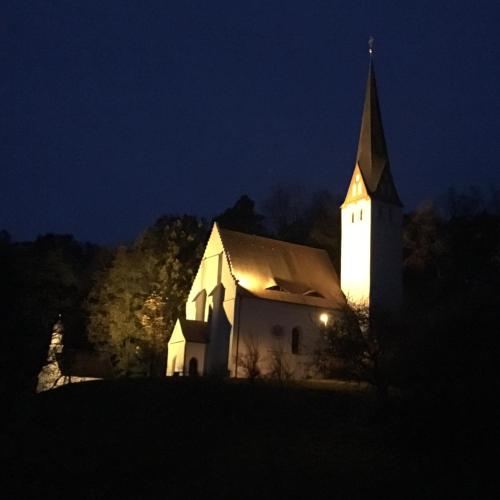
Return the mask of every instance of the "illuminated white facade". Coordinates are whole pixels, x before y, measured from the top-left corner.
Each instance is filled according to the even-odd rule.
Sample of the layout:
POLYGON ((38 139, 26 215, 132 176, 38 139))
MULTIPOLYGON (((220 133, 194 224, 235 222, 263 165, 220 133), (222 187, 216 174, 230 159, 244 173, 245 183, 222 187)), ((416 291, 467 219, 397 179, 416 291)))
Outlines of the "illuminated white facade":
POLYGON ((368 304, 370 295, 371 241, 371 229, 372 203, 367 193, 358 167, 356 166, 348 193, 356 193, 348 195, 349 201, 341 207, 341 226, 342 230, 341 243, 341 288, 349 301, 359 304, 368 304))

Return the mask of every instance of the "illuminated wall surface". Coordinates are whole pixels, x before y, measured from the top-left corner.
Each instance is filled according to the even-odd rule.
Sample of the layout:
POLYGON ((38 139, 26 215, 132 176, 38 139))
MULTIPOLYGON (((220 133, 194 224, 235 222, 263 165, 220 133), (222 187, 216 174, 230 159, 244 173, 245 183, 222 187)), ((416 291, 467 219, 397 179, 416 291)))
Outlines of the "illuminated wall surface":
POLYGON ((342 210, 341 218, 342 228, 341 253, 341 287, 348 300, 354 303, 368 305, 370 297, 370 292, 371 234, 371 199, 362 199, 345 206, 342 210))
POLYGON ((402 250, 401 245, 402 211, 399 206, 370 199, 359 173, 359 169, 356 165, 346 199, 341 210, 342 235, 341 240, 341 287, 349 302, 364 305, 376 305, 386 309, 393 309, 400 304, 402 292, 402 250))
POLYGON ((172 375, 176 372, 182 372, 184 368, 184 364, 186 341, 182 333, 179 320, 177 321, 168 344, 167 375, 172 375))
MULTIPOLYGON (((311 355, 319 339, 320 326, 321 322, 320 317, 322 313, 317 309, 288 303, 265 301, 257 299, 247 298, 241 302, 239 339, 238 346, 233 346, 231 369, 232 374, 236 368, 234 361, 237 355, 240 360, 248 356, 250 349, 257 349, 260 357, 258 366, 262 374, 269 374, 276 366, 275 356, 279 356, 279 362, 283 363, 283 369, 295 378, 303 378, 316 375, 311 355), (292 353, 292 333, 295 329, 298 334, 298 349, 296 353, 292 353), (275 325, 280 327, 272 331, 275 325)), ((238 366, 238 376, 245 376, 245 371, 238 366)))

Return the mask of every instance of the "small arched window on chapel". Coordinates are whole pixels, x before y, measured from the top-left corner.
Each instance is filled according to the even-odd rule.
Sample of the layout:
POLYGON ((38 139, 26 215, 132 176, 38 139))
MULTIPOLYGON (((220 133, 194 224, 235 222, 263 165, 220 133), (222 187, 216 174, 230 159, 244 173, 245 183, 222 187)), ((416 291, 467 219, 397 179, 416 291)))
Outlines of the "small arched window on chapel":
POLYGON ((295 326, 292 330, 291 346, 291 350, 292 354, 299 354, 300 350, 300 330, 296 327, 295 326))

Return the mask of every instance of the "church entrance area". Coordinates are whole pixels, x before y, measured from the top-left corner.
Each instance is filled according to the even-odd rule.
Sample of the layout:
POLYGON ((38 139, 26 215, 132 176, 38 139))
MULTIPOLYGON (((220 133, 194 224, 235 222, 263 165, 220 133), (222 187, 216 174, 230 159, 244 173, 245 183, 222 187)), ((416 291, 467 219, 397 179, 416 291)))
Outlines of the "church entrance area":
POLYGON ((189 362, 188 368, 188 372, 189 376, 197 376, 199 375, 198 370, 198 362, 196 358, 194 357, 192 357, 189 362))

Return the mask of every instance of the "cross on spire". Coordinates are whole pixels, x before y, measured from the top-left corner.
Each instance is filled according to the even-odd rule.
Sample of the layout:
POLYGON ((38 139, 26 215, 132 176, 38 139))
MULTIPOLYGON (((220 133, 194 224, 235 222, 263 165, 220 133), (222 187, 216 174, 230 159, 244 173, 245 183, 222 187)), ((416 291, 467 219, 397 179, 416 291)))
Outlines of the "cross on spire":
POLYGON ((375 40, 373 36, 370 35, 368 42, 368 50, 371 57, 373 54, 373 48, 375 40))

